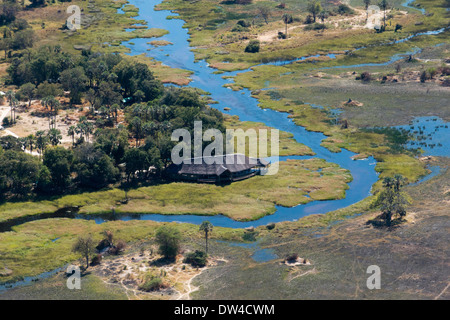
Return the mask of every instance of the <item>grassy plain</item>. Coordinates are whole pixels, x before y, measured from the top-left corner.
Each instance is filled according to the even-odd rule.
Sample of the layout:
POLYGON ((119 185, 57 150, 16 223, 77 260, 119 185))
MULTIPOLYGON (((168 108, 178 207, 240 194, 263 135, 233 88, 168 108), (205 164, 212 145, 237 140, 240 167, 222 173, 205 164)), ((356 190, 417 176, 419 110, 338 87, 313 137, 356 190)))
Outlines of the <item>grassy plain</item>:
MULTIPOLYGON (((295 20, 290 26, 300 26, 290 33, 289 39, 262 43, 260 51, 256 53, 245 53, 244 49, 249 39, 256 38, 263 33, 274 30, 284 31, 284 25, 281 20, 283 13, 289 13, 302 22, 307 14, 305 10, 307 1, 302 1, 292 7, 288 4, 287 9, 277 8, 277 2, 257 1, 248 5, 241 5, 225 3, 218 3, 214 0, 202 0, 200 6, 198 1, 166 0, 157 8, 172 10, 179 14, 179 18, 186 21, 185 27, 189 29, 191 45, 195 47, 196 59, 205 59, 212 65, 223 68, 225 60, 227 70, 233 69, 237 70, 244 69, 262 62, 284 60, 324 53, 339 53, 364 46, 369 48, 352 54, 351 58, 366 62, 371 61, 380 61, 397 52, 396 46, 388 46, 374 47, 382 44, 406 37, 413 33, 436 29, 448 26, 448 18, 449 14, 442 5, 442 0, 416 0, 426 9, 428 14, 423 16, 419 11, 400 8, 392 12, 392 18, 387 21, 387 31, 383 33, 376 33, 372 30, 356 26, 349 28, 340 25, 336 28, 330 24, 328 29, 323 32, 319 31, 304 31, 302 23, 295 20), (245 20, 253 24, 247 32, 233 32, 232 30, 238 20, 245 20), (267 25, 259 13, 262 6, 270 8, 270 14, 267 25), (397 22, 404 28, 398 32, 393 32, 397 22)), ((352 18, 351 17, 331 17, 331 21, 352 18)), ((405 48, 410 46, 405 43, 405 48)))
MULTIPOLYGON (((34 221, 14 227, 13 231, 0 233, 0 250, 2 257, 0 264, 0 270, 8 269, 13 273, 7 276, 0 276, 0 283, 19 280, 27 276, 33 276, 56 269, 80 258, 77 254, 72 253, 71 249, 77 237, 91 234, 94 240, 98 242, 103 239, 102 232, 106 230, 112 231, 116 240, 120 239, 127 242, 129 246, 137 246, 141 243, 152 241, 156 231, 162 224, 151 221, 112 221, 101 224, 97 224, 93 221, 80 220, 76 219, 59 218, 34 221)), ((199 239, 203 236, 198 230, 198 226, 187 224, 180 224, 172 223, 183 235, 183 242, 189 242, 193 239, 199 239)), ((212 235, 212 239, 231 240, 242 240, 243 230, 228 229, 217 227, 212 235)))
MULTIPOLYGON (((390 229, 369 227, 365 222, 380 213, 376 210, 368 211, 363 209, 364 214, 342 221, 335 221, 322 224, 313 222, 335 213, 329 213, 321 217, 311 216, 292 222, 279 223, 274 229, 257 228, 264 236, 260 243, 260 248, 271 250, 279 257, 273 260, 258 263, 251 258, 255 250, 228 246, 221 243, 214 243, 211 247, 212 252, 218 251, 226 253, 225 258, 230 259, 229 263, 195 279, 194 284, 201 289, 193 294, 194 299, 230 299, 237 296, 250 299, 404 299, 446 300, 450 298, 448 287, 448 240, 449 215, 448 206, 450 194, 448 187, 450 176, 450 170, 446 169, 438 176, 420 185, 408 187, 408 191, 414 199, 414 203, 408 210, 407 221, 398 227, 390 229), (380 267, 382 275, 382 285, 380 290, 369 290, 366 285, 368 276, 367 269, 370 265, 376 265, 380 267), (286 256, 295 252, 301 257, 309 260, 312 264, 290 267, 283 263, 286 256), (305 219, 311 222, 305 225, 305 219)), ((443 157, 436 164, 448 169, 449 161, 443 157)), ((355 207, 354 213, 359 213, 355 207)))
POLYGON ((341 168, 337 164, 328 163, 321 159, 314 158, 309 160, 291 160, 280 163, 279 172, 275 175, 258 176, 231 184, 222 186, 216 185, 175 182, 133 189, 128 192, 129 203, 122 204, 121 200, 125 199, 125 192, 115 188, 110 190, 63 196, 57 199, 34 202, 8 202, 0 206, 0 221, 4 221, 45 212, 50 213, 64 207, 80 207, 80 213, 89 214, 110 213, 114 207, 116 213, 149 213, 172 214, 194 214, 211 215, 222 214, 236 220, 253 220, 274 212, 276 204, 289 207, 316 200, 339 199, 345 197, 345 191, 348 187, 347 183, 352 179, 348 171, 341 168))
MULTIPOLYGON (((324 215, 314 215, 292 222, 277 223, 274 229, 263 227, 257 228, 259 243, 257 249, 272 250, 277 256, 273 260, 258 262, 253 259, 255 247, 243 248, 214 240, 240 241, 245 231, 215 228, 211 235, 213 239, 210 243, 210 254, 222 256, 228 262, 211 268, 194 279, 192 285, 200 288, 191 295, 194 299, 230 299, 237 296, 250 299, 430 299, 448 299, 448 233, 449 217, 448 206, 450 194, 448 189, 450 174, 448 169, 427 182, 406 188, 413 198, 413 204, 408 210, 407 221, 393 229, 377 229, 366 225, 367 220, 379 214, 375 208, 367 212, 366 205, 362 203, 324 215), (380 266, 382 273, 382 290, 370 290, 366 288, 367 267, 374 264, 380 266), (301 257, 309 260, 312 264, 290 267, 284 264, 284 257, 295 252, 301 257)), ((140 238, 151 241, 155 225, 149 221, 117 221, 97 226, 92 222, 62 219, 37 221, 15 228, 16 231, 26 232, 35 239, 40 235, 39 247, 56 246, 61 239, 51 242, 55 237, 67 235, 72 239, 80 232, 92 232, 96 239, 100 239, 100 231, 110 229, 120 233, 117 237, 133 241, 136 227, 136 240, 129 248, 141 245, 140 238)), ((49 279, 37 281, 33 286, 12 289, 0 294, 0 299, 53 299, 57 298, 84 299, 125 299, 129 298, 118 287, 105 285, 94 273, 82 278, 82 291, 65 290, 65 278, 61 273, 49 279)), ((38 257, 30 255, 19 240, 19 236, 12 233, 5 234, 18 245, 9 252, 10 262, 15 257, 39 264, 38 257)), ((196 226, 185 224, 173 224, 182 231, 192 248, 201 248, 204 243, 196 226)), ((440 157, 434 164, 444 168, 449 166, 448 159, 440 157)), ((70 249, 69 242, 59 250, 65 255, 70 249)), ((32 242, 26 245, 33 246, 37 245, 32 242)), ((47 258, 48 268, 52 267, 47 258)), ((40 270, 47 270, 45 266, 40 270)))

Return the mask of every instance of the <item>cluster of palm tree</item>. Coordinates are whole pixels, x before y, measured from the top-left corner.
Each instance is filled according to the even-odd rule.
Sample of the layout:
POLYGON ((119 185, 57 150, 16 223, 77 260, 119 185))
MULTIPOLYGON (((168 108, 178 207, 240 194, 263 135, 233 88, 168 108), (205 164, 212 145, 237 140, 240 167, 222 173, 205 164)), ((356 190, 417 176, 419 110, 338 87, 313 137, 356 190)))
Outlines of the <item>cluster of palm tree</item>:
POLYGON ((15 124, 16 120, 16 109, 18 105, 19 101, 16 99, 14 91, 10 90, 8 91, 7 91, 5 95, 11 109, 11 119, 10 123, 11 125, 15 124))
POLYGON ((173 109, 164 105, 158 105, 136 104, 133 108, 131 114, 133 117, 130 122, 130 129, 133 133, 136 140, 136 146, 138 146, 141 139, 147 136, 153 136, 156 132, 160 131, 164 132, 171 128, 171 124, 169 120, 173 115, 173 109))
POLYGON ((94 130, 94 126, 93 123, 89 122, 85 116, 81 116, 78 123, 76 126, 70 126, 68 130, 68 135, 72 137, 72 144, 75 145, 75 135, 78 134, 80 135, 80 139, 85 139, 88 143, 94 130))
POLYGON ((62 137, 61 131, 55 128, 52 128, 47 131, 41 130, 37 131, 35 136, 33 134, 26 136, 28 137, 19 138, 20 143, 21 143, 24 150, 28 150, 31 154, 35 148, 41 156, 46 148, 50 143, 53 147, 61 143, 62 137))
POLYGON ((50 111, 48 115, 49 117, 49 129, 56 129, 56 117, 59 109, 61 105, 59 101, 55 97, 51 96, 50 96, 43 98, 41 102, 44 107, 49 109, 50 111))
POLYGON ((101 116, 108 119, 113 119, 115 123, 116 121, 117 123, 118 111, 120 110, 120 106, 118 104, 115 104, 111 105, 105 105, 101 106, 98 110, 101 116))

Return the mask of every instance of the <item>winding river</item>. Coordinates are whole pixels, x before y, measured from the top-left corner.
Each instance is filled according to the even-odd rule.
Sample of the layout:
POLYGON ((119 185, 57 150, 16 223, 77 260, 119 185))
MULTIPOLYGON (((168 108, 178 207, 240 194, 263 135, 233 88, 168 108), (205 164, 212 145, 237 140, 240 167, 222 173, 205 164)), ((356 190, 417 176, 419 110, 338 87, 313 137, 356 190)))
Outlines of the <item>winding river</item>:
MULTIPOLYGON (((150 220, 162 222, 176 222, 200 224, 207 219, 216 226, 235 228, 253 227, 285 221, 294 221, 311 214, 321 214, 347 207, 360 201, 370 195, 372 185, 378 180, 378 175, 375 169, 376 162, 372 157, 362 160, 351 160, 355 153, 343 149, 338 153, 334 153, 321 146, 321 141, 327 137, 323 133, 309 131, 302 127, 294 124, 287 114, 268 109, 261 109, 258 105, 258 101, 251 96, 250 90, 243 89, 237 92, 223 86, 232 83, 233 79, 227 78, 243 72, 251 72, 251 69, 215 74, 216 69, 210 68, 204 60, 195 62, 194 54, 191 50, 188 31, 184 26, 184 20, 166 18, 178 15, 167 10, 158 11, 153 8, 163 0, 129 0, 129 3, 139 8, 139 15, 136 19, 146 21, 149 28, 161 28, 170 32, 157 40, 167 40, 173 44, 159 47, 149 44, 149 39, 136 38, 122 44, 130 48, 130 55, 146 54, 168 66, 192 71, 191 81, 189 86, 201 89, 211 94, 211 98, 218 102, 212 106, 223 112, 229 108, 228 114, 239 116, 240 120, 247 121, 261 122, 273 128, 292 133, 295 140, 308 146, 316 153, 315 157, 322 158, 329 162, 335 163, 351 172, 353 179, 349 184, 345 198, 337 200, 313 201, 307 204, 289 208, 277 206, 275 213, 253 221, 236 221, 222 215, 209 216, 195 215, 130 214, 84 215, 73 212, 32 217, 16 222, 12 221, 8 227, 31 220, 60 216, 67 216, 72 218, 93 220, 97 223, 113 220, 150 220)), ((446 29, 440 29, 432 31, 418 33, 396 41, 407 41, 416 36, 439 34, 446 29)), ((265 63, 265 65, 279 65, 305 59, 310 57, 301 57, 292 60, 265 63)), ((280 158, 280 162, 289 159, 309 159, 311 156, 289 156, 280 158)), ((403 55, 395 54, 385 65, 397 60, 403 55)), ((328 58, 335 59, 335 55, 329 53, 328 58)), ((412 1, 408 1, 404 6, 408 6, 412 1)), ((342 67, 359 67, 355 65, 342 67)))
MULTIPOLYGON (((227 113, 238 116, 243 121, 263 122, 268 126, 291 133, 297 141, 310 147, 318 157, 337 164, 350 171, 354 181, 350 182, 345 199, 325 201, 314 201, 307 204, 289 208, 277 206, 275 213, 254 221, 246 222, 235 221, 222 215, 210 216, 186 215, 136 214, 83 215, 76 213, 75 209, 64 209, 54 213, 22 218, 0 226, 0 231, 6 231, 15 225, 38 219, 61 217, 95 220, 96 224, 111 220, 151 220, 163 222, 177 222, 199 224, 205 220, 210 220, 215 226, 238 228, 263 225, 285 221, 295 221, 302 217, 313 214, 320 214, 346 207, 362 200, 370 194, 371 187, 379 179, 375 169, 376 162, 372 157, 362 160, 355 161, 350 158, 356 154, 344 149, 338 153, 333 153, 319 144, 326 136, 321 133, 312 132, 294 124, 287 114, 267 109, 259 109, 257 100, 252 97, 249 90, 233 91, 222 86, 234 80, 221 78, 225 76, 234 76, 238 73, 252 71, 247 70, 214 74, 215 69, 210 68, 205 61, 194 62, 194 56, 189 45, 188 29, 183 28, 184 21, 177 19, 167 19, 167 17, 177 15, 169 11, 155 11, 153 7, 163 0, 154 0, 150 6, 147 0, 129 0, 129 2, 139 8, 139 15, 136 19, 145 20, 150 28, 159 28, 166 29, 170 33, 158 39, 169 41, 174 44, 161 47, 155 47, 147 43, 149 39, 133 39, 123 44, 131 49, 131 55, 136 55, 144 53, 172 67, 193 71, 192 82, 188 85, 210 92, 213 99, 219 103, 213 106, 223 112, 225 107, 232 108, 227 113)), ((0 285, 0 292, 10 288, 27 284, 38 279, 44 279, 63 269, 59 268, 50 272, 44 273, 36 277, 28 277, 23 281, 7 285, 0 285)), ((264 252, 260 250, 261 257, 255 255, 255 260, 262 261, 273 259, 273 252, 264 252)), ((407 41, 416 36, 442 33, 444 29, 412 35, 399 41, 407 41)), ((289 159, 308 159, 313 157, 307 156, 280 157, 280 162, 289 159)), ((271 62, 266 64, 279 65, 308 58, 302 57, 288 61, 271 62)), ((433 168, 432 173, 417 183, 425 181, 439 173, 439 168, 433 168)), ((440 155, 448 156, 449 148, 445 147, 435 150, 440 155)), ((419 10, 424 14, 425 10, 409 6, 415 0, 407 0, 402 6, 419 10)), ((380 65, 387 65, 399 59, 404 55, 396 54, 387 62, 380 65)), ((438 123, 441 130, 445 130, 445 137, 450 133, 446 124, 438 123)), ((343 68, 358 67, 358 65, 351 66, 338 66, 343 68)), ((327 56, 334 59, 335 55, 331 54, 327 56)), ((436 123, 432 129, 436 131, 436 123)), ((368 66, 380 64, 366 64, 368 66)), ((411 53, 417 53, 419 49, 411 53)))

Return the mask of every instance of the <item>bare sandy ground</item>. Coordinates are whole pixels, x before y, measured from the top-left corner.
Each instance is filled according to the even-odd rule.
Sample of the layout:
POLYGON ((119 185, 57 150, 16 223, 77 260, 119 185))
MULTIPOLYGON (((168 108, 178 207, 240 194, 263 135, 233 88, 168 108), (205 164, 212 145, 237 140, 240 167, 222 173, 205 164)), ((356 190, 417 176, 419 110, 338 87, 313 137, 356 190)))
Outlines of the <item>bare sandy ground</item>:
MULTIPOLYGON (((368 19, 366 10, 358 9, 351 7, 356 13, 354 16, 345 16, 341 18, 337 17, 330 17, 324 21, 326 22, 324 23, 331 24, 336 28, 345 23, 352 29, 363 29, 361 28, 373 29, 376 23, 382 22, 383 18, 383 12, 371 14, 368 19)), ((260 34, 257 39, 263 42, 271 42, 279 40, 278 37, 278 32, 280 31, 285 32, 285 26, 260 34)), ((306 27, 306 24, 301 24, 288 27, 288 35, 291 35, 293 30, 306 27)), ((404 14, 408 14, 405 10, 400 12, 404 14)), ((387 10, 385 15, 389 14, 390 10, 387 10)), ((318 18, 316 22, 321 22, 318 18)))
POLYGON ((101 264, 92 268, 93 272, 101 278, 106 284, 110 284, 118 286, 123 289, 127 296, 131 300, 160 299, 181 300, 186 300, 191 299, 190 294, 198 290, 192 283, 193 279, 206 270, 216 265, 221 262, 226 262, 226 260, 215 257, 210 257, 207 266, 203 268, 196 268, 183 262, 184 257, 180 254, 175 262, 166 264, 160 262, 161 256, 152 252, 157 250, 151 250, 144 252, 136 252, 109 259, 104 259, 101 264), (143 281, 143 277, 147 272, 161 277, 166 287, 162 289, 149 292, 142 291, 139 288, 143 281))
MULTIPOLYGON (((16 110, 16 114, 19 118, 14 126, 1 131, 0 132, 0 137, 3 136, 10 135, 17 138, 21 137, 25 137, 31 134, 34 134, 38 131, 49 131, 49 118, 43 115, 42 116, 32 115, 33 111, 41 110, 41 106, 39 100, 33 100, 31 107, 29 110, 23 107, 16 110)), ((70 126, 77 124, 78 117, 75 110, 71 109, 72 110, 60 110, 56 118, 56 129, 60 130, 62 137, 61 144, 64 146, 70 146, 72 143, 72 137, 68 135, 68 130, 70 126)), ((7 105, 0 105, 0 125, 5 117, 10 117, 10 107, 7 105)))

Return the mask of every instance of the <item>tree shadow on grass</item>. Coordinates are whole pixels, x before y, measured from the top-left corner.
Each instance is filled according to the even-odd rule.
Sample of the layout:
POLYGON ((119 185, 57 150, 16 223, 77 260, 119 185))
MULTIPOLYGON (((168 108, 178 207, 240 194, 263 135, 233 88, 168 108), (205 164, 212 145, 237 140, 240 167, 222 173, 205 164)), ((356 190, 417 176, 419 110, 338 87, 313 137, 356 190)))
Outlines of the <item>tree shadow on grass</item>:
POLYGON ((169 258, 163 257, 161 258, 160 258, 151 262, 150 265, 152 266, 161 267, 167 265, 169 265, 175 262, 175 258, 169 258))
POLYGON ((397 218, 392 220, 390 224, 391 225, 387 224, 386 220, 382 218, 382 215, 379 216, 366 222, 367 225, 370 225, 378 229, 385 229, 390 231, 399 228, 406 220, 402 218, 397 218))

